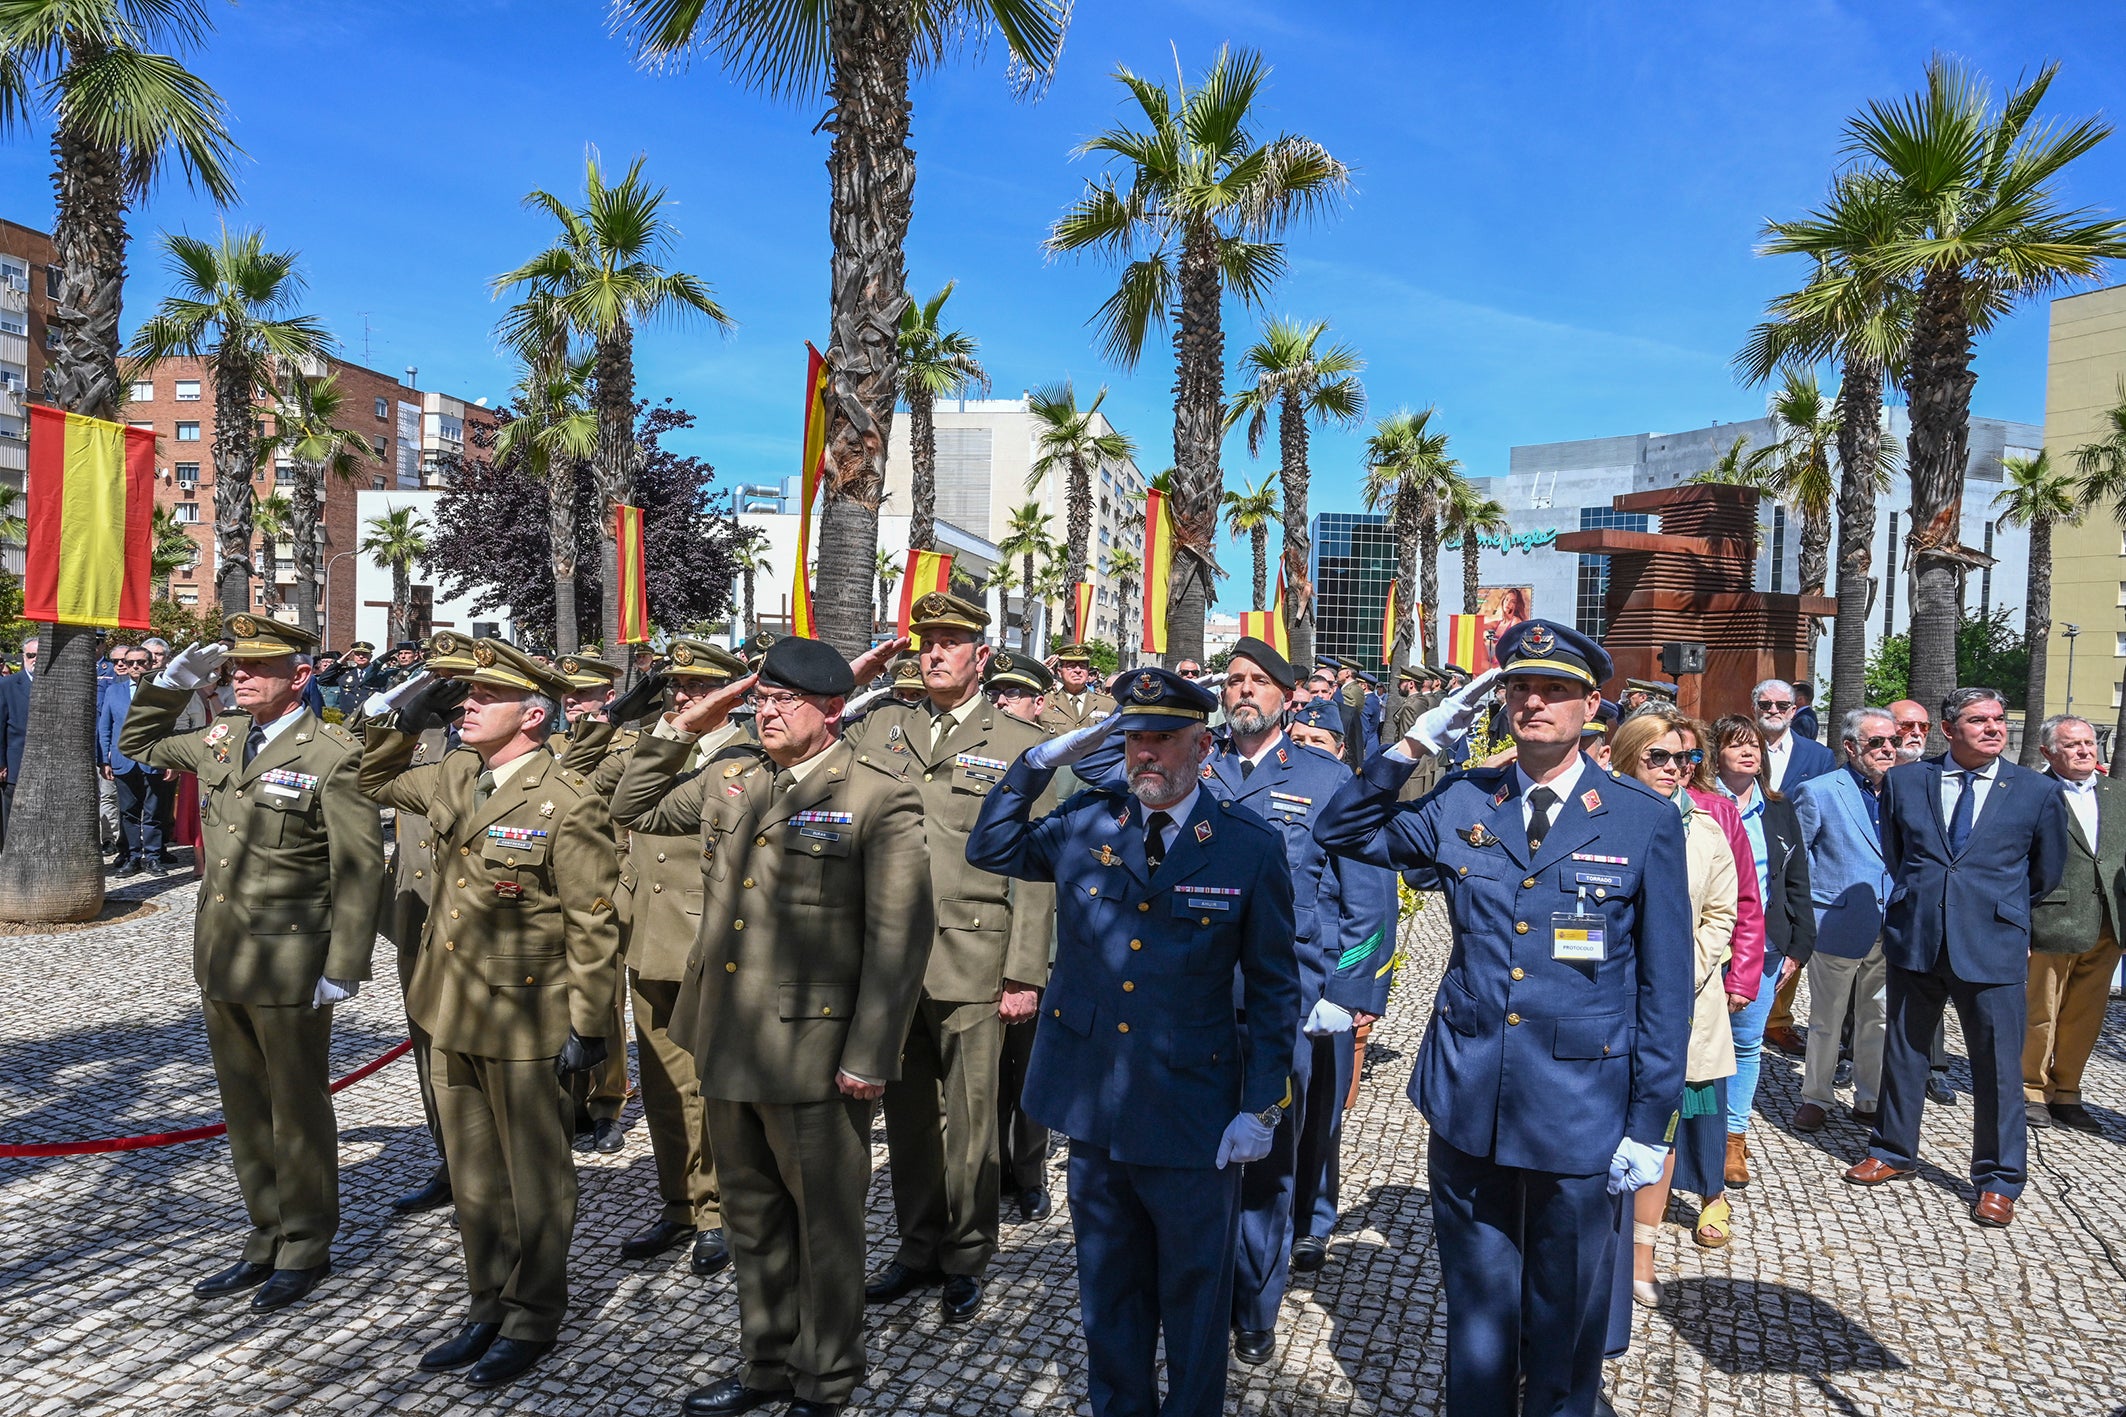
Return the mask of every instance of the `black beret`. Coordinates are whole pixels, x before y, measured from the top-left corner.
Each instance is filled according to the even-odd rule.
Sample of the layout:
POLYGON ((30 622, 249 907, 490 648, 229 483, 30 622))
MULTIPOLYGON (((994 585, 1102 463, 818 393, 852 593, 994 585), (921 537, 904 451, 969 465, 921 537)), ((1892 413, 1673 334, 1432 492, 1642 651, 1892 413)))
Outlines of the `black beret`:
POLYGON ((854 687, 853 673, 848 662, 828 644, 814 639, 789 636, 776 639, 767 649, 759 670, 760 682, 806 694, 826 696, 847 696, 854 687))
POLYGON ((1236 642, 1231 652, 1231 658, 1244 658, 1257 665, 1275 682, 1289 691, 1297 683, 1294 670, 1287 658, 1266 642, 1255 636, 1244 636, 1236 642))

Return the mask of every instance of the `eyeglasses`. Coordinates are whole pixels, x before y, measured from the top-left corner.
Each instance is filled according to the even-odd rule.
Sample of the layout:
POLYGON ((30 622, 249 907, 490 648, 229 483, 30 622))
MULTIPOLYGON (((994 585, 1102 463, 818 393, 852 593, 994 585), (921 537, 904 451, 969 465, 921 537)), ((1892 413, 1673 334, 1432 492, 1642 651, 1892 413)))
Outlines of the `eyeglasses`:
POLYGON ((1672 763, 1678 766, 1696 766, 1704 763, 1705 755, 1702 749, 1691 749, 1672 752, 1664 749, 1650 748, 1644 751, 1645 762, 1655 768, 1664 768, 1672 763))
POLYGON ((780 715, 788 711, 795 705, 803 701, 805 695, 783 692, 765 692, 756 690, 751 696, 757 712, 771 712, 780 715))
POLYGON ((1784 701, 1765 699, 1758 699, 1756 705, 1760 711, 1771 712, 1782 712, 1794 708, 1794 702, 1790 700, 1784 701))
POLYGON ((149 666, 151 662, 148 658, 134 658, 128 657, 117 662, 123 667, 132 668, 144 668, 149 666))
POLYGON ((1894 721, 1899 734, 1922 733, 1927 732, 1931 726, 1931 721, 1927 719, 1894 721))
POLYGON ((1863 739, 1851 740, 1864 752, 1875 751, 1885 747, 1894 747, 1901 741, 1898 735, 1875 735, 1863 739))

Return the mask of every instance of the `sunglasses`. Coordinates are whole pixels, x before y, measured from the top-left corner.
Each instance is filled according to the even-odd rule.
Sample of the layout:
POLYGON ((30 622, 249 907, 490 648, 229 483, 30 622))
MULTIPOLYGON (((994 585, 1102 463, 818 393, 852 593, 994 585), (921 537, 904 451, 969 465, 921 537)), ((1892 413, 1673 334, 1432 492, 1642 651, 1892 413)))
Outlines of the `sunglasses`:
POLYGON ((122 667, 133 667, 144 668, 149 666, 151 662, 148 658, 128 658, 118 661, 122 667))
POLYGON ((1863 752, 1875 751, 1885 747, 1894 747, 1900 742, 1899 737, 1894 735, 1876 735, 1858 740, 1854 740, 1863 752))
POLYGON ((1645 762, 1655 768, 1664 768, 1672 763, 1679 766, 1696 766, 1704 763, 1705 757, 1703 749, 1692 749, 1676 751, 1654 748, 1648 748, 1644 754, 1645 762))
POLYGON ((1794 707, 1793 701, 1780 701, 1765 699, 1758 699, 1757 706, 1761 711, 1770 712, 1786 711, 1794 707))

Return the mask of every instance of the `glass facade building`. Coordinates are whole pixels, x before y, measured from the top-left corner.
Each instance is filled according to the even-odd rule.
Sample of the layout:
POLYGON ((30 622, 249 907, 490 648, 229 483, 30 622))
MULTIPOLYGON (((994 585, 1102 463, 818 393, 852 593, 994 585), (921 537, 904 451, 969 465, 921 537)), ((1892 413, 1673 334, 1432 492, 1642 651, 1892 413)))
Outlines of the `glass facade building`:
MULTIPOLYGON (((1610 577, 1610 560, 1606 555, 1578 555, 1575 628, 1599 642, 1606 633, 1606 599, 1610 577)), ((1644 532, 1652 529, 1652 519, 1648 514, 1619 512, 1611 506, 1581 506, 1578 514, 1580 530, 1612 528, 1644 532)))
POLYGON ((1331 655, 1377 672, 1384 670, 1381 629, 1389 589, 1396 575, 1395 542, 1384 515, 1371 513, 1322 513, 1311 519, 1310 577, 1316 589, 1316 653, 1331 655))

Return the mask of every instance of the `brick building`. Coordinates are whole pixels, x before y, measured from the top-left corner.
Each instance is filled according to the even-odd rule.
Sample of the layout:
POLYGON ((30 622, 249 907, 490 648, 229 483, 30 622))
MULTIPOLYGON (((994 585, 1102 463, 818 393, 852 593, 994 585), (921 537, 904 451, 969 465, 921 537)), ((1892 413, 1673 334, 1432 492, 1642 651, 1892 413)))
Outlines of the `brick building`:
MULTIPOLYGON (((26 401, 41 392, 49 335, 46 317, 57 289, 54 248, 47 234, 0 218, 0 484, 21 491, 26 467, 26 401)), ((7 570, 21 573, 21 547, 9 544, 0 549, 7 570)))

